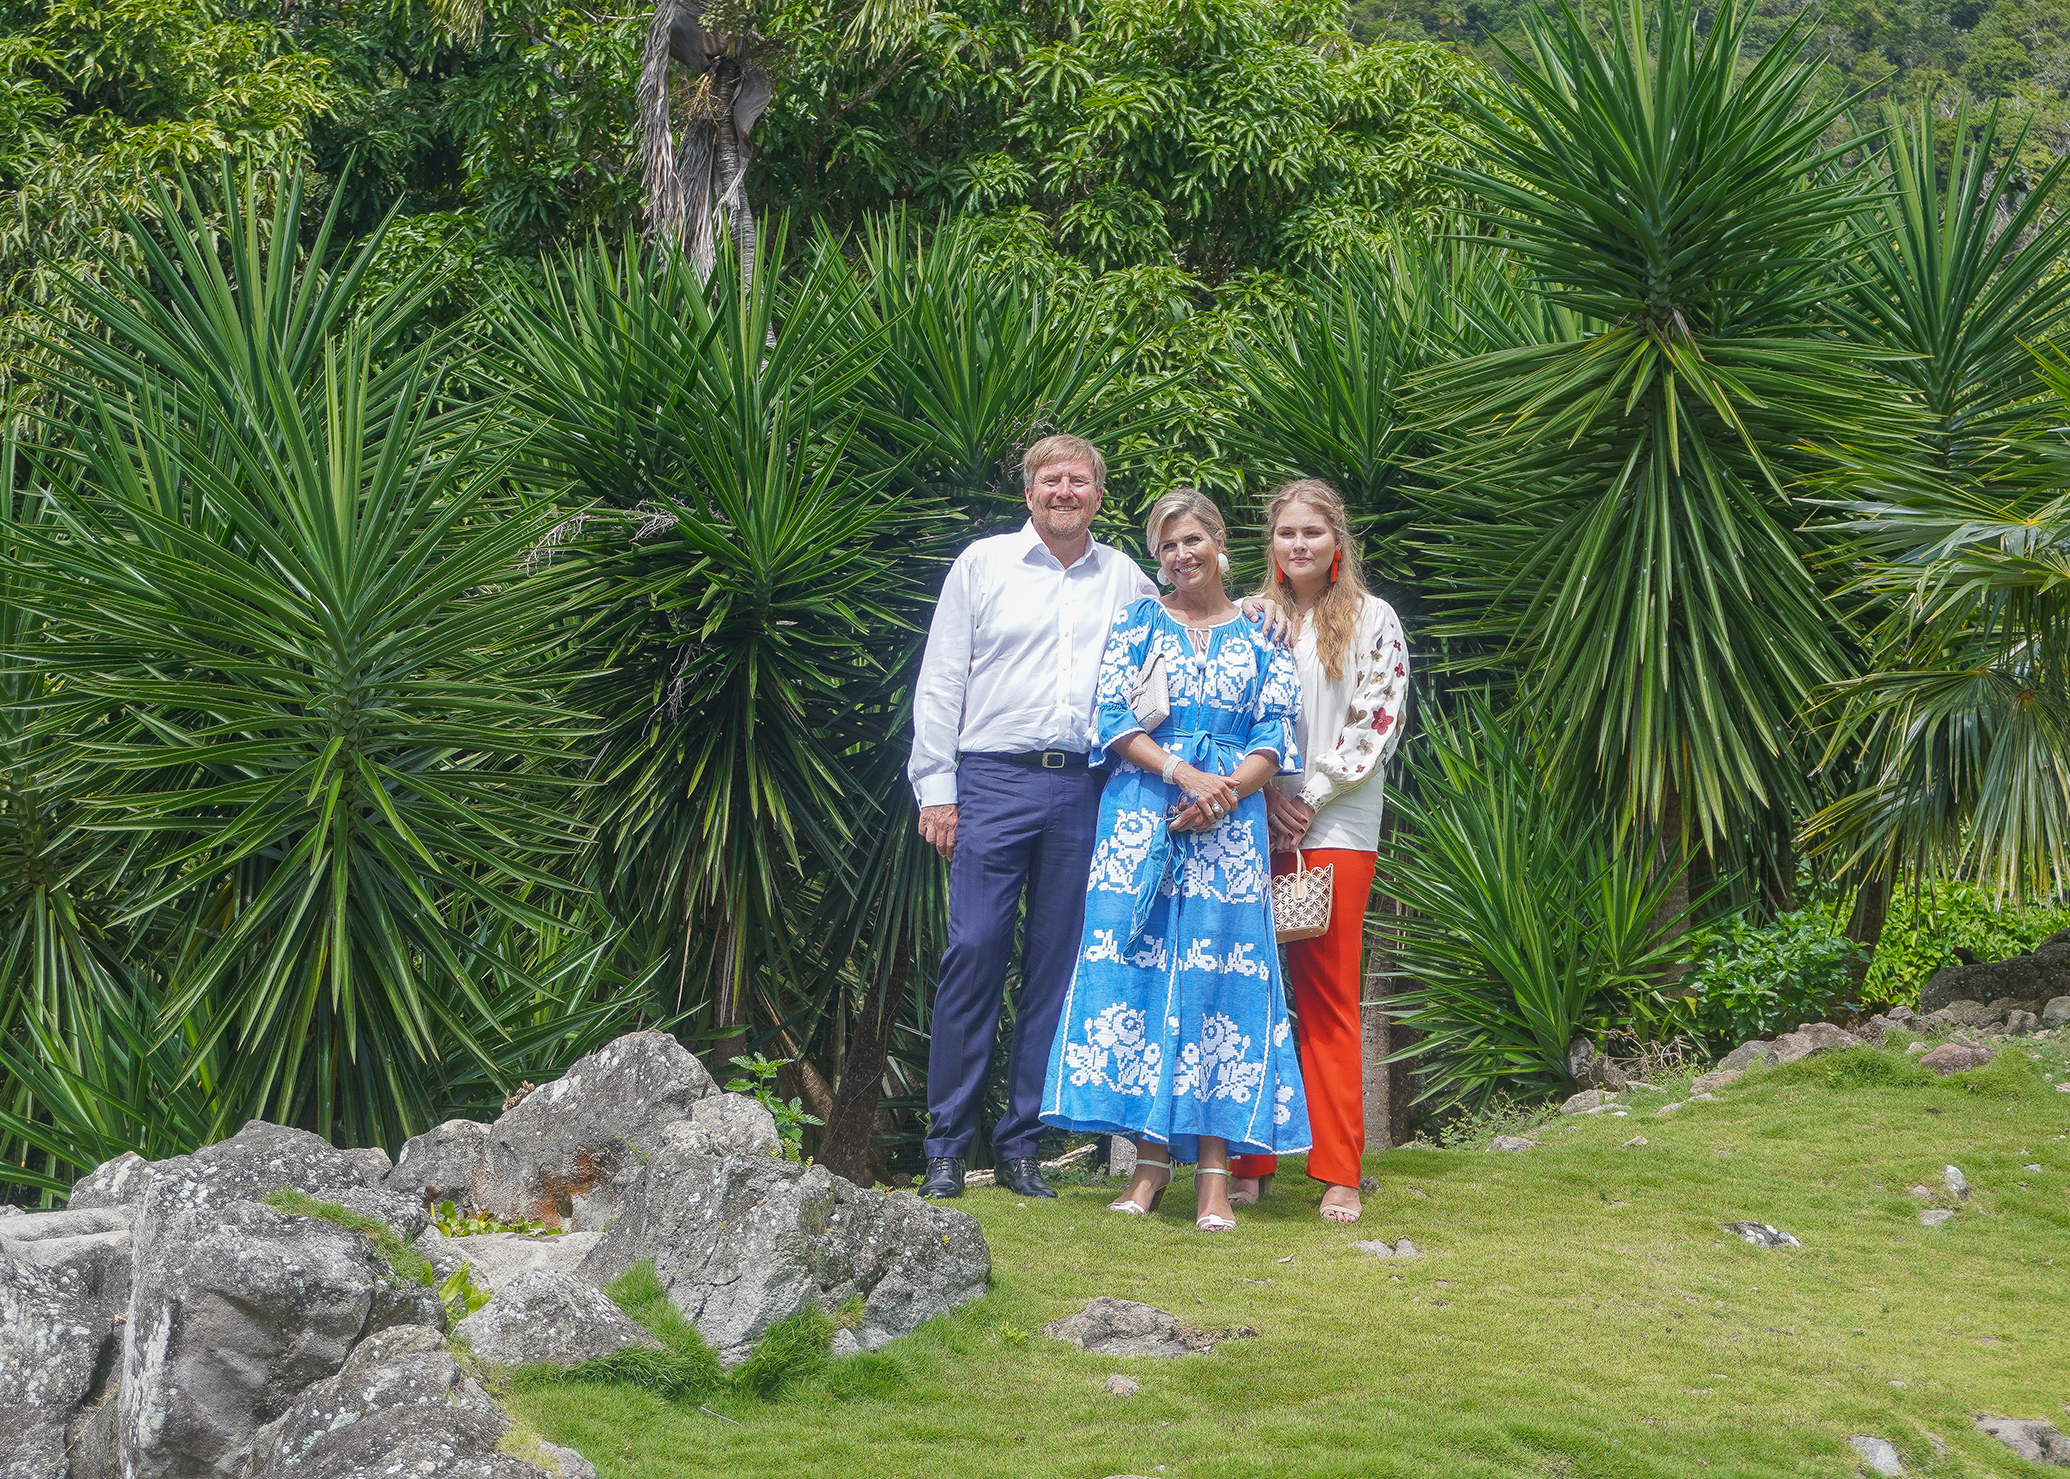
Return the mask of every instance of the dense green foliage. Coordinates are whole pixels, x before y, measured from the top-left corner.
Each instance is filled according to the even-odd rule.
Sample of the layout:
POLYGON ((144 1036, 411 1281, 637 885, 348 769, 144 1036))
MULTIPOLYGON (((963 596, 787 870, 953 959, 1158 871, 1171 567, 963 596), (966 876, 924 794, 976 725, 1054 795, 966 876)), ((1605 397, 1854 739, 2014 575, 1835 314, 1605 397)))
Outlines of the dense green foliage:
POLYGON ((1225 500, 1245 577, 1260 492, 1300 473, 1340 484, 1420 657, 1422 729, 1406 750, 1386 884, 1405 920, 1389 939, 1432 1102, 1561 1088, 1574 1032, 1731 1033, 1905 991, 1929 962, 2038 937, 2040 911, 1999 932, 1922 929, 1912 896, 2056 896, 2070 873, 2070 498, 2063 170, 1995 167, 2042 136, 1983 114, 1849 110, 1809 22, 1663 6, 1535 16, 1497 75, 1433 43, 1364 47, 1303 1, 742 8, 776 83, 749 183, 769 230, 710 276, 639 238, 632 107, 643 16, 503 4, 134 2, 0 8, 0 254, 9 500, 0 542, 0 1132, 8 1178, 49 1195, 120 1150, 174 1154, 257 1114, 387 1146, 454 1113, 481 1115, 615 1032, 660 1023, 700 1049, 767 1065, 805 1153, 865 1180, 913 1138, 945 884, 904 785, 908 690, 939 571, 968 538, 1019 520, 1018 450, 1053 427, 1100 441, 1115 469, 1103 532, 1127 548, 1146 499, 1188 481, 1225 500), (1905 942, 1861 973, 1879 932, 1905 942))

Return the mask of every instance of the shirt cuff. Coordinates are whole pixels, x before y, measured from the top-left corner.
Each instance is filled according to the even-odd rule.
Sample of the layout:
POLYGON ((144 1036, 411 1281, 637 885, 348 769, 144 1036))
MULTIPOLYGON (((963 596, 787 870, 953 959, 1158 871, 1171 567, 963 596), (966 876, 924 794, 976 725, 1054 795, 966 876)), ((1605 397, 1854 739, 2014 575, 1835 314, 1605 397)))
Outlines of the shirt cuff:
POLYGON ((1334 794, 1335 786, 1332 778, 1319 770, 1309 776, 1300 789, 1300 799, 1313 810, 1318 808, 1334 794))
POLYGON ((958 798, 956 773, 952 770, 920 777, 914 788, 918 805, 922 808, 943 805, 956 805, 958 798))

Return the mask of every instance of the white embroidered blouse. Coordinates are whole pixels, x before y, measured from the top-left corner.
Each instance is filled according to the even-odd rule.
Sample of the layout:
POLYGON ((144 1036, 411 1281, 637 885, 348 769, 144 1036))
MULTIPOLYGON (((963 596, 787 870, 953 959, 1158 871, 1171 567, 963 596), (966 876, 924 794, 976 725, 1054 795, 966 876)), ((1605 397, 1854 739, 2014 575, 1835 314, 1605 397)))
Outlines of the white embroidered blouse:
POLYGON ((1409 690, 1409 660, 1400 621, 1386 601, 1366 595, 1353 641, 1343 663, 1342 677, 1331 679, 1318 653, 1313 622, 1305 622, 1294 650, 1303 696, 1296 738, 1306 762, 1302 775, 1281 777, 1272 782, 1285 793, 1300 796, 1316 813, 1301 847, 1376 851, 1384 805, 1384 769, 1398 742, 1409 690))

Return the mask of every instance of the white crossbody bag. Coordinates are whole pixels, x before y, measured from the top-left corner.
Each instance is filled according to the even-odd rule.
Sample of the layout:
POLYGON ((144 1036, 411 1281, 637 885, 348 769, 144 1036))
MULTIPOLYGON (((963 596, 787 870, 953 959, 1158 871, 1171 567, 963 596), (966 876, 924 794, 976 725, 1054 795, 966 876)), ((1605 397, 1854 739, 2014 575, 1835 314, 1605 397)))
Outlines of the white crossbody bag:
POLYGON ((1136 675, 1129 697, 1133 716, 1146 734, 1151 733, 1169 717, 1170 708, 1164 651, 1157 650, 1152 652, 1136 675))

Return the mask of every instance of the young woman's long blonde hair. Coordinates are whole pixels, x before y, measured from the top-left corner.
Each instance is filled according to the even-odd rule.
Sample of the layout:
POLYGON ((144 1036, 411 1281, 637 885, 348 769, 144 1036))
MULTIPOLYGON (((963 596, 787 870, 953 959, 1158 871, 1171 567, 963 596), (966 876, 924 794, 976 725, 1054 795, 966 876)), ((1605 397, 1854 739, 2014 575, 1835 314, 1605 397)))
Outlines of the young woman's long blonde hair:
POLYGON ((1269 497, 1265 523, 1266 578, 1259 595, 1279 602, 1290 614, 1296 609, 1292 585, 1284 580, 1273 555, 1272 536, 1283 512, 1294 503, 1314 509, 1332 529, 1340 559, 1335 581, 1326 586, 1309 615, 1315 626, 1317 652, 1331 680, 1340 679, 1357 630, 1360 613, 1367 589, 1363 582, 1357 547, 1352 535, 1343 498, 1331 484, 1318 479, 1296 479, 1275 490, 1269 497))

